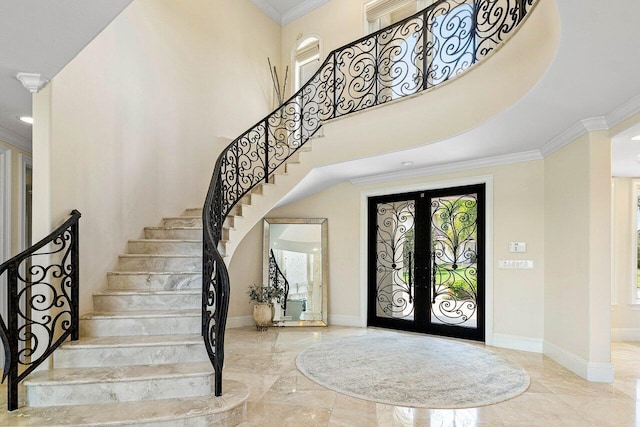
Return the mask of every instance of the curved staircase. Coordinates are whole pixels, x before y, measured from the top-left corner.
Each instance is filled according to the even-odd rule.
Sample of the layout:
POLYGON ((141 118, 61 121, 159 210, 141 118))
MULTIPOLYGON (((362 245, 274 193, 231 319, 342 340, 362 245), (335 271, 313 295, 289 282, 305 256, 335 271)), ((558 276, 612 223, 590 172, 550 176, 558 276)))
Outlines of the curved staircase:
MULTIPOLYGON (((108 289, 93 294, 95 311, 80 318, 80 340, 66 343, 53 354, 52 369, 33 373, 24 383, 25 406, 0 418, 0 423, 11 424, 27 416, 31 425, 126 425, 183 426, 236 425, 244 420, 248 390, 242 383, 226 379, 222 395, 223 345, 230 287, 227 266, 243 237, 313 168, 340 157, 349 158, 356 149, 361 156, 377 154, 367 147, 343 147, 342 138, 330 138, 314 147, 313 157, 305 158, 311 150, 311 142, 323 123, 385 104, 390 112, 398 99, 412 97, 464 73, 471 65, 493 53, 523 20, 537 0, 438 0, 426 9, 391 26, 331 52, 313 78, 280 107, 224 148, 216 164, 203 209, 188 209, 179 217, 165 218, 159 226, 144 228, 144 238, 129 241, 126 254, 120 255, 116 271, 107 274, 108 289), (447 27, 447 21, 458 22, 455 35, 435 37, 434 29, 447 27), (500 9, 506 26, 491 13, 498 1, 510 6, 500 9), (445 49, 451 41, 464 48, 451 54, 445 49), (453 61, 444 68, 443 61, 453 61)), ((351 132, 362 132, 358 124, 351 132)))
POLYGON ((145 227, 143 239, 129 241, 127 253, 120 256, 116 271, 108 273, 108 289, 93 294, 95 311, 80 317, 80 339, 63 344, 53 355, 53 369, 33 373, 24 383, 26 406, 0 420, 0 424, 28 416, 34 425, 124 425, 185 426, 236 425, 244 419, 248 390, 243 384, 233 381, 225 381, 225 397, 214 397, 214 372, 201 338, 201 313, 202 223, 199 209, 188 209, 181 217, 165 218, 160 227, 145 227))

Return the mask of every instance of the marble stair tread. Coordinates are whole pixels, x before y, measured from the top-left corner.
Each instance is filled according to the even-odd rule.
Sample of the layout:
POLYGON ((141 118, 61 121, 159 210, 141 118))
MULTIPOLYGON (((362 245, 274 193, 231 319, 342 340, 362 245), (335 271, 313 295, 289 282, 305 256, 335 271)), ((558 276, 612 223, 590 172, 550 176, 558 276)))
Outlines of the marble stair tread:
POLYGON ((159 239, 137 239, 129 240, 127 244, 127 254, 163 254, 168 255, 172 254, 181 255, 201 255, 203 246, 202 238, 194 239, 159 239))
POLYGON ((99 312, 93 312, 82 315, 80 319, 87 319, 132 318, 160 318, 164 317, 168 318, 173 317, 186 317, 201 316, 201 310, 145 310, 143 311, 121 311, 99 312))
POLYGON ((80 325, 80 336, 85 337, 159 335, 188 334, 198 333, 201 329, 201 309, 181 309, 110 311, 97 311, 81 316, 80 325))
POLYGON ((117 271, 157 271, 164 272, 187 271, 198 271, 202 269, 202 254, 194 255, 152 254, 124 254, 119 256, 118 260, 117 271))
POLYGON ((62 349, 106 348, 135 347, 155 346, 160 345, 168 346, 203 343, 203 339, 201 335, 197 334, 178 334, 174 335, 156 335, 124 336, 100 337, 83 337, 76 341, 71 341, 63 344, 62 349))
POLYGON ((249 390, 247 386, 237 381, 224 380, 224 394, 218 398, 213 395, 142 401, 60 406, 36 407, 21 406, 18 410, 5 414, 2 421, 9 425, 60 426, 157 426, 177 427, 234 426, 244 421, 249 390))
POLYGON ((201 291, 197 289, 189 289, 167 290, 119 290, 105 289, 107 290, 95 291, 93 293, 94 296, 131 296, 138 295, 143 296, 166 295, 173 295, 177 296, 182 295, 200 295, 201 291))
POLYGON ((143 335, 96 337, 81 337, 80 340, 66 343, 58 349, 54 355, 54 368, 69 368, 111 366, 165 364, 202 362, 210 361, 201 335, 188 333, 171 335, 143 335))
POLYGON ((115 271, 107 273, 107 281, 109 289, 127 290, 140 290, 149 289, 162 290, 185 289, 202 289, 202 271, 163 272, 133 271, 115 271))
POLYGON ((24 383, 27 405, 35 407, 77 405, 100 403, 115 403, 119 402, 164 399, 184 397, 207 396, 212 395, 214 388, 214 378, 213 369, 210 362, 164 364, 57 368, 35 373, 24 383))
POLYGON ((214 373, 210 362, 198 362, 196 363, 162 364, 146 365, 136 365, 97 367, 77 368, 57 368, 34 372, 24 382, 25 388, 47 385, 59 386, 59 385, 138 381, 150 379, 167 379, 179 377, 198 376, 208 375, 214 373))
POLYGON ((108 289, 100 291, 93 292, 94 310, 100 312, 106 312, 114 310, 121 311, 153 310, 196 309, 200 307, 202 302, 201 290, 197 289, 165 290, 147 290, 143 289, 133 290, 119 290, 108 289))
POLYGON ((152 230, 176 230, 174 229, 181 230, 202 230, 203 226, 148 226, 150 227, 145 227, 145 229, 152 230))

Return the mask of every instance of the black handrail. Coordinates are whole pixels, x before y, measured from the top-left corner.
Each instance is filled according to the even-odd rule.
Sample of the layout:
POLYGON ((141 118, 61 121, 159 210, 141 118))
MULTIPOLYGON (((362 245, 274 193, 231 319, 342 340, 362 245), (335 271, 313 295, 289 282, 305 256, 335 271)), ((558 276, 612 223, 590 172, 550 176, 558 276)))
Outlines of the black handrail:
POLYGON ((8 410, 12 411, 18 408, 18 384, 51 355, 70 335, 74 341, 79 339, 79 224, 80 212, 73 210, 70 218, 44 238, 29 248, 0 265, 0 277, 7 272, 7 321, 0 315, 0 336, 4 349, 4 364, 2 382, 8 377, 8 410), (38 257, 42 257, 41 264, 35 263, 38 257), (19 373, 19 365, 25 368, 19 373))
POLYGON ((269 285, 277 289, 283 288, 284 292, 282 296, 277 298, 276 302, 280 303, 281 307, 283 310, 283 315, 286 315, 287 301, 290 285, 286 277, 280 268, 275 257, 275 255, 272 249, 270 249, 269 254, 269 285))
POLYGON ((538 0, 438 0, 425 9, 395 24, 332 51, 312 78, 279 107, 257 123, 226 147, 217 159, 203 208, 203 268, 202 331, 206 347, 216 375, 215 395, 221 396, 224 338, 230 286, 228 272, 219 248, 224 222, 235 205, 258 184, 264 182, 319 130, 323 122, 376 106, 432 88, 460 74, 491 53, 512 34, 538 0))

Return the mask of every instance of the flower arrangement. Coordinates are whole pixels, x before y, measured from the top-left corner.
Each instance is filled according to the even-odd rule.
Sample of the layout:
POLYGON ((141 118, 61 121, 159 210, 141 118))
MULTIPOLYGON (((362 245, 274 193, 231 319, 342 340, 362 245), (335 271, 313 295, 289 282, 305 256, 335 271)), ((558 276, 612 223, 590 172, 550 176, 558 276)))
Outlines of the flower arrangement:
POLYGON ((282 297, 284 294, 284 288, 277 288, 270 286, 265 286, 257 284, 252 284, 247 292, 251 301, 254 301, 258 303, 269 303, 274 299, 282 297))

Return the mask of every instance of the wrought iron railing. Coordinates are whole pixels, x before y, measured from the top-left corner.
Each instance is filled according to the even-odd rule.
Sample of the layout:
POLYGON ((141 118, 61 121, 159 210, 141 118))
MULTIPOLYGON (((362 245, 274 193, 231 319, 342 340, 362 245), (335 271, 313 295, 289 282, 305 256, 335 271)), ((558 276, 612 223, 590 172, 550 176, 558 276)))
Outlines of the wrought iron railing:
POLYGON ((224 149, 217 160, 205 202, 203 214, 204 236, 202 327, 205 344, 216 374, 216 395, 221 395, 224 335, 230 286, 228 272, 218 247, 224 222, 233 208, 253 187, 268 180, 270 175, 317 132, 325 121, 360 111, 426 90, 448 81, 491 53, 515 30, 535 4, 537 0, 437 0, 427 8, 397 23, 335 50, 330 53, 313 77, 282 105, 245 132, 224 149))
POLYGON ((12 411, 18 408, 18 384, 43 362, 71 335, 71 340, 79 340, 79 219, 82 215, 75 209, 68 220, 36 244, 0 265, 0 278, 6 281, 7 318, 0 316, 0 336, 4 349, 4 365, 2 382, 8 378, 8 410, 12 411))
POLYGON ((269 250, 269 281, 268 285, 278 289, 283 288, 283 295, 277 298, 276 302, 279 303, 283 311, 284 316, 286 314, 287 302, 290 286, 288 281, 286 277, 280 268, 278 264, 273 250, 269 250))

